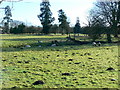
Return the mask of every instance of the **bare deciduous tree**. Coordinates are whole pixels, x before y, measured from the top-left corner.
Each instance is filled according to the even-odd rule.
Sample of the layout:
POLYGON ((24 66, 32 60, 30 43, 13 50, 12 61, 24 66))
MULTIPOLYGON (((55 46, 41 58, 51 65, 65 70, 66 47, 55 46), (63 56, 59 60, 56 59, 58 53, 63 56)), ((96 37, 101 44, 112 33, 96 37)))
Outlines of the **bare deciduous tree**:
POLYGON ((116 37, 118 37, 118 33, 117 28, 118 23, 120 23, 120 1, 118 2, 96 2, 95 5, 94 9, 90 10, 92 11, 92 14, 90 14, 92 18, 90 20, 90 25, 92 22, 92 25, 96 25, 97 23, 102 24, 105 26, 111 28, 106 30, 105 30, 107 37, 108 42, 111 42, 111 34, 112 34, 116 37))

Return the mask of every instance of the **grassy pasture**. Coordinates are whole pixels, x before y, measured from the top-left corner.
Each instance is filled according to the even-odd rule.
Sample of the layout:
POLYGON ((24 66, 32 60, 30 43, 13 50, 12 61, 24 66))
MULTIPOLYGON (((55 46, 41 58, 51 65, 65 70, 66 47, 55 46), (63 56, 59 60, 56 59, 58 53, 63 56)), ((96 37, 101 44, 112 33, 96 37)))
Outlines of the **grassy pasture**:
POLYGON ((118 88, 118 48, 117 44, 105 44, 99 47, 94 47, 90 44, 84 45, 76 45, 75 46, 73 42, 64 42, 66 36, 56 35, 58 36, 50 36, 52 35, 47 36, 25 35, 2 35, 2 40, 0 41, 2 44, 2 58, 0 62, 2 63, 1 67, 2 73, 2 78, 0 78, 1 81, 2 79, 2 88, 118 88), (52 47, 48 46, 52 40, 57 40, 61 42, 61 46, 52 47), (40 44, 44 47, 38 47, 37 40, 40 40, 44 42, 40 44), (40 80, 44 83, 36 85, 33 85, 34 82, 40 80), (21 47, 22 47, 29 44, 33 47, 21 49, 21 47), (115 70, 106 70, 110 67, 114 69, 115 70), (69 44, 73 44, 71 45, 65 45, 66 43, 69 44))

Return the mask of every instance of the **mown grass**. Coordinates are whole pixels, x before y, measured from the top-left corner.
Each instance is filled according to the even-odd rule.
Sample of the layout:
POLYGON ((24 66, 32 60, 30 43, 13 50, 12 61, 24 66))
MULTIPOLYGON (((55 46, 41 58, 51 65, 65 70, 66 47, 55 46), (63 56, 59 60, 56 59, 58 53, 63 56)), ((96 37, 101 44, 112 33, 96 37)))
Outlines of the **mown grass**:
POLYGON ((64 42, 66 36, 49 36, 51 35, 47 36, 25 35, 2 35, 2 58, 1 60, 2 64, 1 69, 2 67, 2 78, 0 78, 1 79, 3 80, 2 84, 2 88, 55 88, 118 88, 118 48, 117 44, 105 44, 99 47, 94 47, 90 44, 84 45, 73 45, 73 42, 64 42), (57 40, 62 43, 61 46, 51 47, 49 45, 52 40, 57 40), (34 82, 40 80, 44 82, 44 84, 34 85, 33 84, 34 82), (38 47, 37 40, 43 40, 42 47, 38 47), (22 49, 20 48, 24 46, 29 44, 33 47, 27 48, 22 49), (106 70, 110 67, 114 69, 115 70, 106 70), (66 45, 69 44, 72 43, 72 45, 66 45), (65 76, 64 73, 68 73, 65 76), (116 80, 111 80, 114 79, 116 80))

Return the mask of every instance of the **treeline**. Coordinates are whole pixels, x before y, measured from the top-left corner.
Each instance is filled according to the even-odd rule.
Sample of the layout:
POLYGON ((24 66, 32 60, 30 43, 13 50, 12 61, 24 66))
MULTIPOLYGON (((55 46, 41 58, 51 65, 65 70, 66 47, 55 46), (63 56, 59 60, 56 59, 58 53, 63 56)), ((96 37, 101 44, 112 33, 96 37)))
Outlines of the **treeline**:
POLYGON ((29 33, 38 33, 42 32, 42 27, 37 26, 39 27, 33 26, 25 26, 23 23, 13 28, 10 28, 10 33, 14 34, 18 34, 29 33))
MULTIPOLYGON (((21 24, 17 26, 13 28, 14 27, 10 28, 10 33, 13 34, 18 34, 29 33, 33 33, 44 34, 43 29, 43 27, 35 26, 26 26, 23 24, 21 24)), ((50 33, 56 34, 60 33, 58 34, 68 34, 68 32, 73 33, 74 33, 73 27, 69 27, 68 31, 66 31, 63 33, 63 32, 60 27, 56 24, 55 24, 51 26, 49 32, 50 33)))
MULTIPOLYGON (((112 42, 112 35, 114 35, 114 37, 118 38, 120 33, 120 1, 116 2, 99 2, 99 1, 94 4, 94 8, 90 10, 88 17, 88 25, 85 26, 87 27, 82 27, 82 29, 79 22, 79 18, 78 17, 75 25, 72 29, 74 33, 74 35, 75 37, 75 34, 80 33, 88 34, 93 40, 94 41, 102 36, 100 35, 102 34, 106 34, 107 38, 108 43, 109 42, 112 42)), ((52 18, 52 13, 50 9, 50 2, 48 1, 43 1, 40 5, 40 10, 41 12, 39 16, 38 14, 38 17, 43 27, 43 30, 42 30, 44 34, 49 34, 50 32, 51 27, 53 22, 54 22, 55 18, 53 16, 52 18)), ((71 28, 69 24, 71 23, 67 21, 67 17, 65 13, 61 8, 59 11, 58 9, 58 14, 59 28, 61 29, 61 33, 64 34, 64 33, 69 34, 71 33, 70 28, 71 28)))
MULTIPOLYGON (((85 27, 81 27, 79 18, 77 18, 75 25, 72 27, 70 27, 70 23, 67 19, 67 15, 65 13, 63 9, 58 10, 58 24, 53 24, 56 18, 52 17, 52 13, 50 9, 50 5, 51 6, 49 1, 43 0, 43 1, 40 5, 40 14, 36 16, 39 18, 39 19, 41 23, 42 27, 29 26, 29 27, 22 24, 10 29, 10 33, 18 34, 21 33, 38 33, 47 34, 54 33, 54 34, 58 33, 65 34, 69 34, 74 33, 74 37, 77 34, 81 33, 84 34, 88 34, 93 40, 94 41, 102 36, 100 35, 102 34, 106 34, 107 40, 108 42, 112 42, 112 35, 117 38, 119 38, 120 30, 120 1, 116 2, 99 2, 99 1, 94 4, 94 8, 90 10, 88 17, 88 23, 85 27)), ((9 32, 8 28, 5 28, 5 31, 9 33, 9 32)), ((8 27, 8 24, 6 24, 5 27, 8 27)))

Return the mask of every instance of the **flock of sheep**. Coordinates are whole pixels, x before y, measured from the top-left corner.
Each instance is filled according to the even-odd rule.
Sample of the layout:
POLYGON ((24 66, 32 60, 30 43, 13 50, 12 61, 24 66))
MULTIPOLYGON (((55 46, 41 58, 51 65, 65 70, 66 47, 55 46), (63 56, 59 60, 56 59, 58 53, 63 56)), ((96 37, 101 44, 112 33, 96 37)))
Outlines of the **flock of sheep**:
MULTIPOLYGON (((54 41, 52 41, 50 46, 55 47, 53 46, 58 46, 58 41, 56 40, 54 41)), ((37 43, 39 44, 44 42, 43 41, 39 41, 39 39, 37 43)), ((32 47, 30 45, 26 45, 25 47, 32 47)), ((40 47, 42 47, 42 45, 37 46, 40 47)))
MULTIPOLYGON (((57 40, 53 40, 55 41, 52 41, 50 46, 52 47, 57 46, 59 46, 59 42, 57 40)), ((93 42, 92 45, 95 46, 101 46, 101 42, 95 43, 97 42, 93 42)), ((36 43, 40 44, 44 42, 43 41, 39 41, 36 43)), ((26 45, 25 47, 32 47, 30 45, 26 45)), ((38 45, 38 47, 42 47, 42 45, 38 45)))
POLYGON ((92 45, 95 46, 101 46, 101 42, 95 43, 97 42, 93 42, 92 45))

